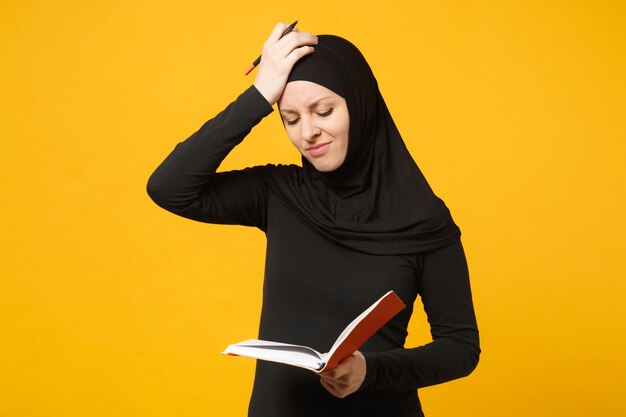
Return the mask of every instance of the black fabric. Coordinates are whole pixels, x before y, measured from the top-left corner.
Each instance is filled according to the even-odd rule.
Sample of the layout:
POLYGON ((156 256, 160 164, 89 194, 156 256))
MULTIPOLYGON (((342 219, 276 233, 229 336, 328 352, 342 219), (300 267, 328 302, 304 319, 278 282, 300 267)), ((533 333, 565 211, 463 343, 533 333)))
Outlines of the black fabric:
POLYGON ((249 413, 250 417, 322 416, 367 417, 412 417, 421 415, 421 408, 416 389, 468 375, 476 366, 479 350, 466 262, 460 242, 440 249, 413 255, 372 255, 334 244, 313 231, 288 210, 270 191, 268 195, 267 248, 263 302, 258 338, 310 346, 321 352, 327 351, 347 324, 381 295, 392 288, 408 306, 360 348, 366 358, 367 378, 358 392, 343 399, 335 398, 322 387, 316 374, 309 371, 284 365, 258 361, 249 413), (408 325, 418 294, 430 321, 433 341, 425 346, 409 349, 404 348, 408 325))
MULTIPOLYGON (((318 376, 302 369, 258 361, 249 411, 249 417, 375 417, 414 417, 423 415, 416 389, 468 375, 477 364, 480 351, 466 261, 460 241, 439 249, 405 255, 373 255, 337 244, 323 236, 286 205, 267 184, 277 177, 295 177, 302 168, 295 166, 263 166, 218 173, 217 169, 224 158, 272 109, 255 87, 250 87, 239 98, 174 149, 153 173, 148 183, 148 193, 158 205, 181 216, 203 222, 254 226, 264 231, 267 237, 267 250, 259 337, 310 346, 321 351, 327 350, 344 327, 357 315, 388 290, 394 289, 408 306, 362 347, 367 365, 366 379, 359 391, 343 399, 335 398, 320 385, 318 376), (420 347, 403 348, 414 302, 419 295, 427 315, 433 341, 420 347)), ((212 265, 207 265, 207 279, 225 279, 211 273, 212 265)))
POLYGON ((269 179, 268 185, 291 210, 326 237, 341 245, 372 254, 408 254, 446 246, 458 240, 461 232, 454 223, 446 206, 433 192, 409 153, 388 110, 371 69, 358 49, 346 40, 332 35, 320 35, 314 52, 297 62, 287 81, 307 80, 324 86, 346 99, 350 118, 349 144, 346 160, 337 170, 327 173, 318 172, 303 156, 301 171, 284 171, 269 179))

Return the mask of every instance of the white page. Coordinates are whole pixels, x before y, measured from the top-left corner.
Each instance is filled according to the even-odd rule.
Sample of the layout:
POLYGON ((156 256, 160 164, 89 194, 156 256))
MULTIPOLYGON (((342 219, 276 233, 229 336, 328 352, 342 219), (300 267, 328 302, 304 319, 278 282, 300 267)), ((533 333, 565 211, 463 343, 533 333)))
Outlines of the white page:
POLYGON ((252 339, 232 345, 229 345, 223 353, 236 355, 283 363, 314 370, 319 370, 324 366, 326 357, 313 349, 305 346, 296 345, 252 339))
POLYGON ((332 355, 337 348, 346 338, 357 325, 373 310, 379 305, 383 298, 393 291, 390 291, 387 293, 376 302, 363 312, 350 323, 343 331, 339 336, 328 353, 328 357, 332 356, 332 355))

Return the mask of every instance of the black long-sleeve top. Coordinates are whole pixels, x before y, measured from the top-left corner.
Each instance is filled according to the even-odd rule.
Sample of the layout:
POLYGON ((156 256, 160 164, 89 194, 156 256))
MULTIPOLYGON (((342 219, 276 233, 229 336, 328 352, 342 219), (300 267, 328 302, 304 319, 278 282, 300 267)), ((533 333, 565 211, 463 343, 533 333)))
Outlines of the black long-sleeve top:
POLYGON ((223 111, 174 149, 150 177, 147 192, 158 205, 178 215, 202 222, 255 226, 266 233, 267 248, 259 338, 308 346, 322 352, 327 351, 347 324, 384 293, 393 289, 408 306, 360 348, 366 359, 367 375, 359 391, 342 399, 335 398, 320 385, 318 376, 308 370, 258 360, 249 412, 250 417, 365 416, 423 416, 416 389, 468 375, 476 366, 480 352, 477 327, 473 308, 466 261, 460 242, 441 249, 412 255, 370 255, 332 243, 314 231, 282 204, 265 184, 264 179, 282 169, 301 169, 295 166, 270 165, 216 173, 221 161, 263 118, 272 112, 272 107, 254 87, 250 87, 223 111), (433 341, 421 347, 405 348, 404 344, 414 302, 419 294, 429 321, 433 341))

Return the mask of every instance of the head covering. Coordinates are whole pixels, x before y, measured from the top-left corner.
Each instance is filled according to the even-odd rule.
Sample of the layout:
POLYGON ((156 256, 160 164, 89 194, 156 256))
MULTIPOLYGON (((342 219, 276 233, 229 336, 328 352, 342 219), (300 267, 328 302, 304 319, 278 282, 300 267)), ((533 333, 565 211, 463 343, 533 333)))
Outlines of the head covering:
POLYGON ((282 202, 308 225, 335 243, 367 253, 384 255, 417 253, 449 245, 459 239, 460 233, 443 201, 436 197, 409 153, 395 125, 379 90, 376 79, 365 59, 357 48, 345 39, 331 35, 320 35, 314 52, 298 60, 287 81, 305 80, 320 84, 346 99, 350 119, 348 149, 345 162, 333 172, 318 172, 306 158, 302 157, 302 167, 276 171, 278 175, 270 178, 268 184, 282 202))

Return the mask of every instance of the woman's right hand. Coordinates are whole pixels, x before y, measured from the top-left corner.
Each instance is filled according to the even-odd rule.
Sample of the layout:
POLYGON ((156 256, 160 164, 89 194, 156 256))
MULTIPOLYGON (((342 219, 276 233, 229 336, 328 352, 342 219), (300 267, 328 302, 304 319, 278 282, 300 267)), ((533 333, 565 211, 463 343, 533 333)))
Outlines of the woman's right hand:
POLYGON ((281 34, 287 26, 286 24, 278 23, 263 46, 262 57, 254 83, 254 85, 257 89, 271 105, 275 104, 281 96, 287 82, 288 77, 293 67, 298 60, 304 56, 314 51, 313 45, 317 44, 317 37, 310 33, 295 30, 281 38, 281 34))

